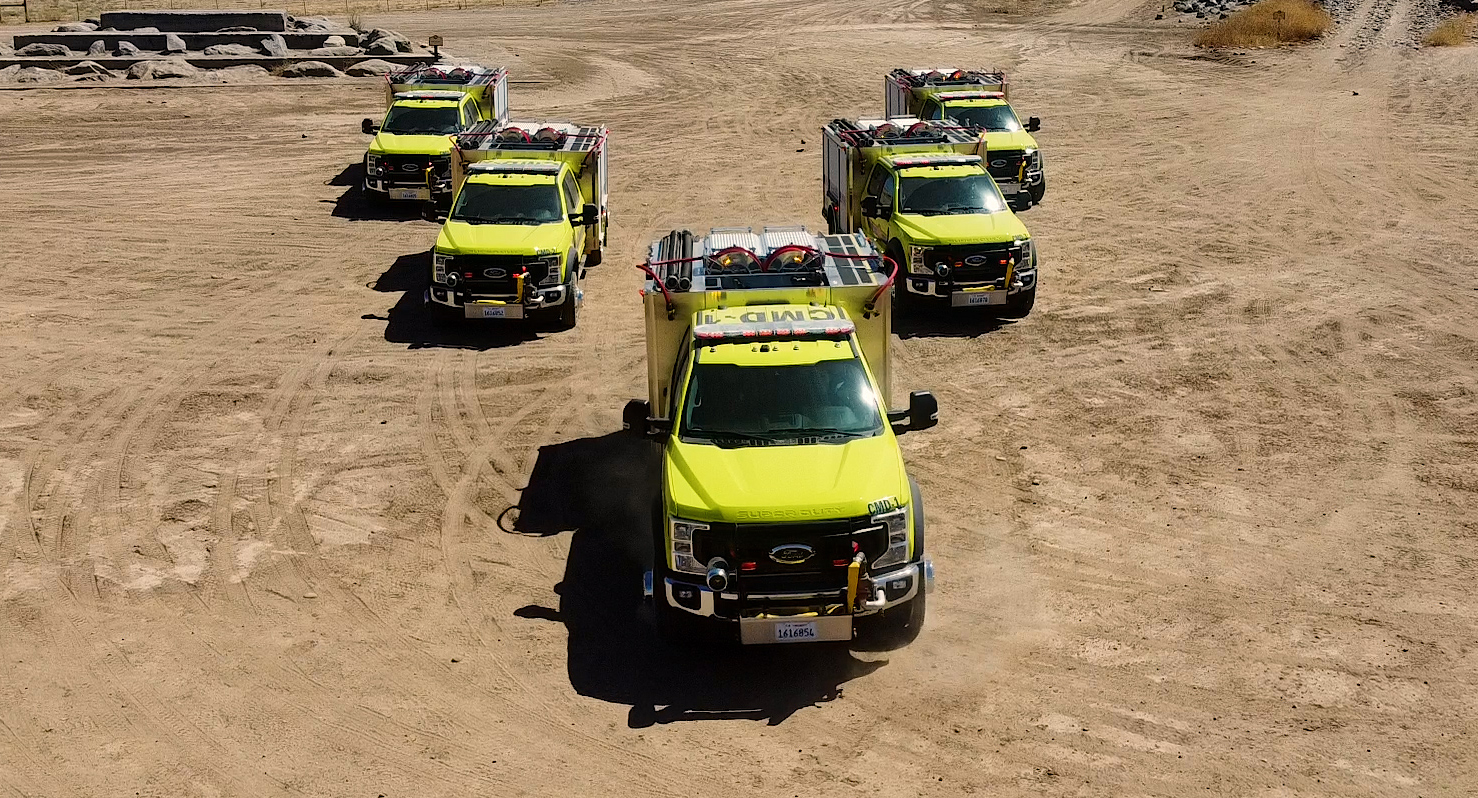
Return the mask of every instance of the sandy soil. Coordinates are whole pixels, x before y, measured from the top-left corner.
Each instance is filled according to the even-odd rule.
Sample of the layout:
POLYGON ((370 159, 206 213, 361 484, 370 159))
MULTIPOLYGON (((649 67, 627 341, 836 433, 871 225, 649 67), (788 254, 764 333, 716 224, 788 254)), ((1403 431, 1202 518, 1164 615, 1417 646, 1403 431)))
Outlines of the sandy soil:
POLYGON ((1478 790, 1478 466, 1478 92, 1478 49, 1406 50, 1408 0, 1366 0, 1331 41, 1295 52, 1204 58, 1146 5, 1082 3, 1041 18, 982 16, 959 4, 762 0, 619 2, 375 18, 412 35, 441 31, 466 54, 513 67, 517 111, 611 125, 614 224, 607 264, 592 271, 580 327, 559 336, 435 327, 419 305, 432 224, 374 214, 348 186, 365 143, 357 124, 382 101, 371 80, 0 93, 0 240, 0 788, 21 796, 913 795, 1234 796, 1461 796, 1478 790), (1043 117, 1050 186, 1046 204, 1025 214, 1046 258, 1042 296, 1029 320, 998 327, 976 317, 916 321, 900 329, 899 388, 933 388, 944 408, 939 428, 903 439, 910 468, 924 487, 941 581, 924 635, 910 648, 884 654, 827 650, 668 651, 656 643, 639 604, 641 510, 652 457, 617 433, 621 402, 644 393, 636 262, 650 239, 676 226, 821 220, 817 128, 830 117, 876 110, 885 68, 938 61, 1009 68, 1022 110, 1043 117))

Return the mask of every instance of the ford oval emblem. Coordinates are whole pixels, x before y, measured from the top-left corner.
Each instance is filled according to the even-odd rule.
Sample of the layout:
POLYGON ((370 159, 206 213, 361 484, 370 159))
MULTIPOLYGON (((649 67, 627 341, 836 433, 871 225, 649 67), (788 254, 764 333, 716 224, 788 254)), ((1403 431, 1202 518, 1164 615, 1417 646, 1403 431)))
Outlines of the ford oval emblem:
POLYGON ((500 279, 506 277, 508 273, 505 269, 498 268, 485 269, 483 273, 484 277, 491 279, 500 279))
POLYGON ((769 553, 770 558, 778 563, 790 565, 803 563, 811 558, 814 554, 814 549, 808 545, 800 544, 783 544, 772 549, 769 553))
POLYGON ((414 163, 407 163, 403 165, 403 170, 407 172, 413 172, 418 171, 421 167, 414 163))
POLYGON ((981 266, 987 263, 987 256, 977 254, 969 256, 963 259, 963 261, 966 265, 973 266, 981 266))
POLYGON ((1002 159, 998 159, 990 162, 991 167, 1003 167, 1007 165, 1009 161, 1002 159))

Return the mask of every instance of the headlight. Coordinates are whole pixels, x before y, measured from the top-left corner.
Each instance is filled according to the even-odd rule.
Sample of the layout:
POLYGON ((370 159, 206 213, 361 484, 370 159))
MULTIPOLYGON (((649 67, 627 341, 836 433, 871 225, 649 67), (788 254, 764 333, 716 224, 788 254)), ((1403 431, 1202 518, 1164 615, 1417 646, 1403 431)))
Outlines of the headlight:
POLYGON ((916 246, 908 246, 909 258, 908 268, 910 273, 919 274, 929 274, 931 271, 930 267, 925 263, 925 248, 916 246))
POLYGON ((439 253, 433 253, 433 282, 440 283, 445 283, 448 269, 452 259, 452 256, 439 253))
POLYGON ((1040 150, 1028 150, 1027 154, 1031 161, 1031 168, 1035 170, 1040 170, 1042 167, 1042 156, 1040 150))
POLYGON ((909 505, 888 512, 872 516, 872 522, 885 524, 888 534, 888 549, 884 554, 872 562, 873 569, 895 566, 907 562, 909 551, 909 524, 911 513, 909 505))
POLYGON ((695 532, 708 530, 710 525, 669 517, 671 545, 671 561, 674 572, 707 575, 709 570, 707 565, 699 562, 694 556, 695 532))
POLYGON ((1030 239, 1025 239, 1015 242, 1019 248, 1019 254, 1016 264, 1016 272, 1031 271, 1035 269, 1035 264, 1032 249, 1032 243, 1030 239))
POLYGON ((540 259, 546 264, 546 271, 545 275, 539 282, 540 285, 557 285, 561 280, 561 259, 558 255, 540 259))
POLYGON ((379 166, 379 156, 375 154, 366 154, 365 159, 365 168, 368 173, 373 175, 378 174, 379 166))

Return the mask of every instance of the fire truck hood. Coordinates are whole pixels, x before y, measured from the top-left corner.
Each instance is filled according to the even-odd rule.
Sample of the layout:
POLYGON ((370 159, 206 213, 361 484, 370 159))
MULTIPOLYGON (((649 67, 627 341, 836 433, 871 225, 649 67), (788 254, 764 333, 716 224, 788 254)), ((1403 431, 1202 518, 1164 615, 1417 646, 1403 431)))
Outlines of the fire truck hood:
POLYGON ((452 138, 447 135, 402 135, 382 132, 375 135, 369 147, 369 153, 379 155, 434 155, 444 155, 450 153, 452 138))
POLYGON ((497 224, 471 224, 450 219, 442 227, 435 246, 438 252, 452 252, 464 254, 503 254, 535 256, 564 253, 572 241, 569 224, 557 221, 539 225, 497 224))
POLYGON ((1015 215, 1008 210, 990 214, 971 214, 927 216, 911 214, 900 214, 895 217, 895 222, 916 245, 936 244, 949 245, 1008 242, 1016 239, 1030 237, 1027 229, 1015 215))
POLYGON ((671 513, 692 520, 742 523, 841 518, 868 515, 870 503, 889 496, 907 502, 909 488, 898 444, 889 430, 881 435, 840 444, 827 444, 723 448, 705 443, 686 443, 674 437, 666 448, 664 475, 671 513))
POLYGON ((983 134, 988 152, 997 150, 1008 151, 1032 149, 1037 149, 1038 145, 1034 138, 1024 130, 1012 132, 988 132, 983 134))

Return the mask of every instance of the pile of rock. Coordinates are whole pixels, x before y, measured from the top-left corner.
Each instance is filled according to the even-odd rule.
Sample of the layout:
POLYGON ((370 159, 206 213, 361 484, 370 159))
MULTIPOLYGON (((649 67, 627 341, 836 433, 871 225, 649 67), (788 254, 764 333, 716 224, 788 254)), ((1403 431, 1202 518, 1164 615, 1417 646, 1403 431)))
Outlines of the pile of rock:
POLYGON ((1173 6, 1174 10, 1183 14, 1192 14, 1197 18, 1223 19, 1234 12, 1253 4, 1256 0, 1175 0, 1173 6))

